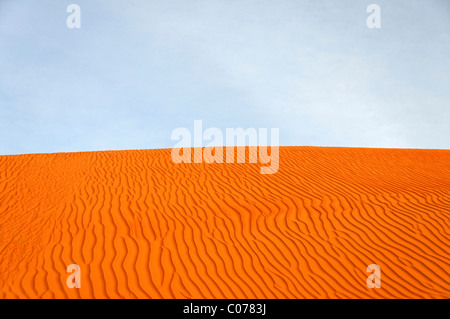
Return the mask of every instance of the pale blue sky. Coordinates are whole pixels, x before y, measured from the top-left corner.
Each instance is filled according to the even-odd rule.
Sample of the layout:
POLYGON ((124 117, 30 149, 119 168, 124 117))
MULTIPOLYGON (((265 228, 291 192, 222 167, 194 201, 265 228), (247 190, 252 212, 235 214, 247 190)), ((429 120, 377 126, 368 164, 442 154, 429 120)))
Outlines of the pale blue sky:
POLYGON ((450 148, 450 1, 366 1, 362 0, 274 1, 72 1, 0 0, 0 154, 136 149, 171 148, 176 142, 170 139, 172 130, 178 127, 192 128, 194 119, 203 119, 203 128, 218 127, 225 131, 226 127, 280 128, 280 145, 418 148, 450 148), (366 27, 367 5, 375 3, 381 7, 381 29, 370 29, 366 27), (81 6, 81 29, 68 29, 66 8, 71 2, 81 6))

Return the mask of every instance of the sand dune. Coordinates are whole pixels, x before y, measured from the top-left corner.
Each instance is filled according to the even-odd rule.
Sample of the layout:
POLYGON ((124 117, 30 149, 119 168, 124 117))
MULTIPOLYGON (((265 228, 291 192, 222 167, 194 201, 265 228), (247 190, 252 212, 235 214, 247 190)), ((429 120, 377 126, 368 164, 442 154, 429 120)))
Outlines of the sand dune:
POLYGON ((260 174, 260 163, 229 164, 173 164, 169 149, 0 156, 0 298, 450 298, 450 150, 416 150, 292 147, 281 147, 279 171, 272 175, 260 174), (366 267, 375 263, 381 267, 381 288, 368 289, 366 267), (81 288, 68 288, 66 267, 76 263, 81 269, 81 288))

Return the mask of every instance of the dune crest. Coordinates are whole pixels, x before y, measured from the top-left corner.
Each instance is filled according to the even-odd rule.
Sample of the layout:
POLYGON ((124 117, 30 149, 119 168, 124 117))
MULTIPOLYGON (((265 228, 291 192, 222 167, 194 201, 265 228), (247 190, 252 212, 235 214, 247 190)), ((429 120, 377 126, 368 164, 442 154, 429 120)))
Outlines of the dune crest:
POLYGON ((271 175, 260 174, 261 163, 172 163, 170 149, 0 156, 0 298, 450 298, 450 150, 417 150, 307 147, 280 147, 279 171, 271 175), (381 288, 367 288, 367 266, 375 263, 381 268, 381 288), (67 267, 72 264, 79 265, 81 288, 69 288, 67 267))

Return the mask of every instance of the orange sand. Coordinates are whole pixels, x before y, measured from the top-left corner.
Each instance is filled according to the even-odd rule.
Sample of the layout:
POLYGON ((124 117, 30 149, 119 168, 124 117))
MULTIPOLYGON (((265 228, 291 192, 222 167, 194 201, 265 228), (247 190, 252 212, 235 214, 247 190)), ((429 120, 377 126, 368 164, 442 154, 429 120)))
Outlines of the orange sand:
POLYGON ((0 156, 0 298, 450 298, 450 150, 413 150, 297 147, 281 147, 279 172, 273 175, 260 175, 260 164, 172 164, 170 149, 0 156), (366 267, 377 263, 381 268, 381 288, 368 289, 366 267), (77 263, 81 269, 81 288, 68 289, 66 267, 77 263))

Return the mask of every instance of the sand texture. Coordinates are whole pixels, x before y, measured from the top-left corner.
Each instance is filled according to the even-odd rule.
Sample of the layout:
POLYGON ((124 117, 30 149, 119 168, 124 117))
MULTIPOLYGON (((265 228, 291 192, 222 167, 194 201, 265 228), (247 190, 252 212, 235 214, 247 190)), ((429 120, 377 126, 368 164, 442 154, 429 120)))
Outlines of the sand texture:
POLYGON ((450 298, 450 150, 415 150, 306 147, 280 147, 279 171, 275 174, 260 174, 261 163, 173 164, 170 149, 42 154, 0 156, 0 298, 450 298), (369 264, 378 264, 381 270, 381 288, 368 289, 366 282, 369 264), (78 264, 81 271, 81 288, 70 288, 66 285, 69 264, 78 264))

